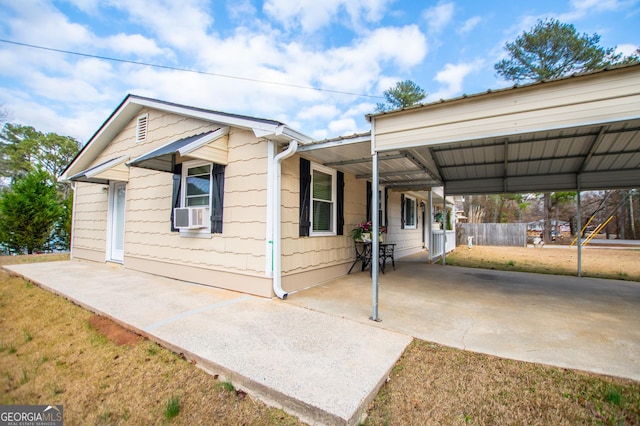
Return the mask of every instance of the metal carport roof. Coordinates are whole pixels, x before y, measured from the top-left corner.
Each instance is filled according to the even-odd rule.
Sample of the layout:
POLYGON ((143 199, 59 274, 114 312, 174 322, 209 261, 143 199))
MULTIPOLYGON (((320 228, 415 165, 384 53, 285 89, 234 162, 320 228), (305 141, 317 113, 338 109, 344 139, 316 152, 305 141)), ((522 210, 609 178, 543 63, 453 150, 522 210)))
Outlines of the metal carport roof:
POLYGON ((518 86, 369 116, 374 128, 373 143, 370 132, 321 141, 302 147, 298 151, 323 164, 354 175, 358 178, 371 179, 373 175, 371 156, 373 150, 378 151, 379 183, 395 190, 421 190, 444 185, 447 195, 584 190, 640 187, 640 65, 636 64, 522 86, 518 86))
POLYGON ((381 159, 387 152, 402 152, 413 158, 418 158, 432 174, 433 179, 444 184, 447 195, 553 191, 558 190, 591 190, 640 187, 640 63, 565 78, 506 89, 369 116, 374 129, 372 149, 378 152, 381 159))
MULTIPOLYGON (((520 86, 367 116, 373 125, 371 135, 358 135, 319 142, 303 149, 315 160, 391 188, 419 190, 442 185, 446 195, 482 194, 516 192, 547 192, 559 190, 578 190, 578 217, 580 208, 580 191, 587 190, 640 187, 640 63, 559 79, 520 86)), ((373 320, 378 321, 378 294, 377 243, 374 238, 373 247, 372 278, 373 320)), ((581 251, 578 244, 578 275, 581 275, 581 251)), ((373 206, 377 203, 378 191, 373 191, 373 206)), ((379 226, 374 214, 374 230, 379 226)))

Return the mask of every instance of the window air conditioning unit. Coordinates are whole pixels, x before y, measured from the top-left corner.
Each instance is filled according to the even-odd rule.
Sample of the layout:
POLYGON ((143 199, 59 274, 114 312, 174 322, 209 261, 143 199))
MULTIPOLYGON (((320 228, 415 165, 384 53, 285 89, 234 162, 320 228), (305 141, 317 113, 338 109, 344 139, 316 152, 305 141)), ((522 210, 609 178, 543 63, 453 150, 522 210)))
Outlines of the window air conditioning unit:
POLYGON ((205 207, 189 207, 185 208, 174 208, 174 228, 179 229, 196 229, 205 228, 208 226, 209 214, 209 208, 205 207))

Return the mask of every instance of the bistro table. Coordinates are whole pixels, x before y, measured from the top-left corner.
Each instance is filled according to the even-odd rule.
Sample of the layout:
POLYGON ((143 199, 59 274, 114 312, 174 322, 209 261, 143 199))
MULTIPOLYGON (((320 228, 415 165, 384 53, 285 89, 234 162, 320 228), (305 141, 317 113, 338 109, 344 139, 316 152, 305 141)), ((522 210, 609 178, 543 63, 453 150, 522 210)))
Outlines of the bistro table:
MULTIPOLYGON (((361 271, 364 271, 371 264, 372 258, 372 242, 356 241, 354 242, 355 254, 355 259, 348 272, 349 275, 358 262, 361 262, 361 271)), ((386 260, 390 258, 394 271, 395 269, 395 261, 394 257, 395 247, 396 243, 385 243, 379 242, 379 252, 380 270, 385 273, 386 260)))

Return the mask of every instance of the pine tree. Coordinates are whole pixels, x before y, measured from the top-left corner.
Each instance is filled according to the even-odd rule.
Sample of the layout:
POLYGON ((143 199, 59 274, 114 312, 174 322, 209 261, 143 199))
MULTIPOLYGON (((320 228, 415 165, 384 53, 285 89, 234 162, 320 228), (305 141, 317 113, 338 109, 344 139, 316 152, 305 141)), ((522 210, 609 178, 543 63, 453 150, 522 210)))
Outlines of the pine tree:
POLYGON ((3 190, 0 200, 0 242, 14 252, 31 254, 45 249, 50 239, 56 223, 61 217, 60 205, 54 181, 48 172, 38 168, 15 180, 11 188, 3 190))
POLYGON ((384 103, 378 103, 376 106, 376 112, 383 112, 398 109, 405 108, 409 106, 414 105, 422 101, 427 96, 426 92, 415 83, 409 80, 397 82, 395 86, 390 88, 383 92, 386 102, 384 103))

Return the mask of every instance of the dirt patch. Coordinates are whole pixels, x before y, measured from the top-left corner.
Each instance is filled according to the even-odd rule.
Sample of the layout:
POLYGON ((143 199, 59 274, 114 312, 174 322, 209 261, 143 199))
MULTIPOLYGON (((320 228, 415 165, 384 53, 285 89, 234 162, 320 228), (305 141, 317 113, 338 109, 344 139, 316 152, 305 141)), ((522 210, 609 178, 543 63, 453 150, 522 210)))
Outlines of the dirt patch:
POLYGON ((93 315, 89 320, 89 324, 97 331, 106 337, 110 341, 114 342, 118 346, 126 345, 133 346, 137 343, 144 340, 144 337, 126 329, 110 319, 106 317, 98 315, 93 315))

